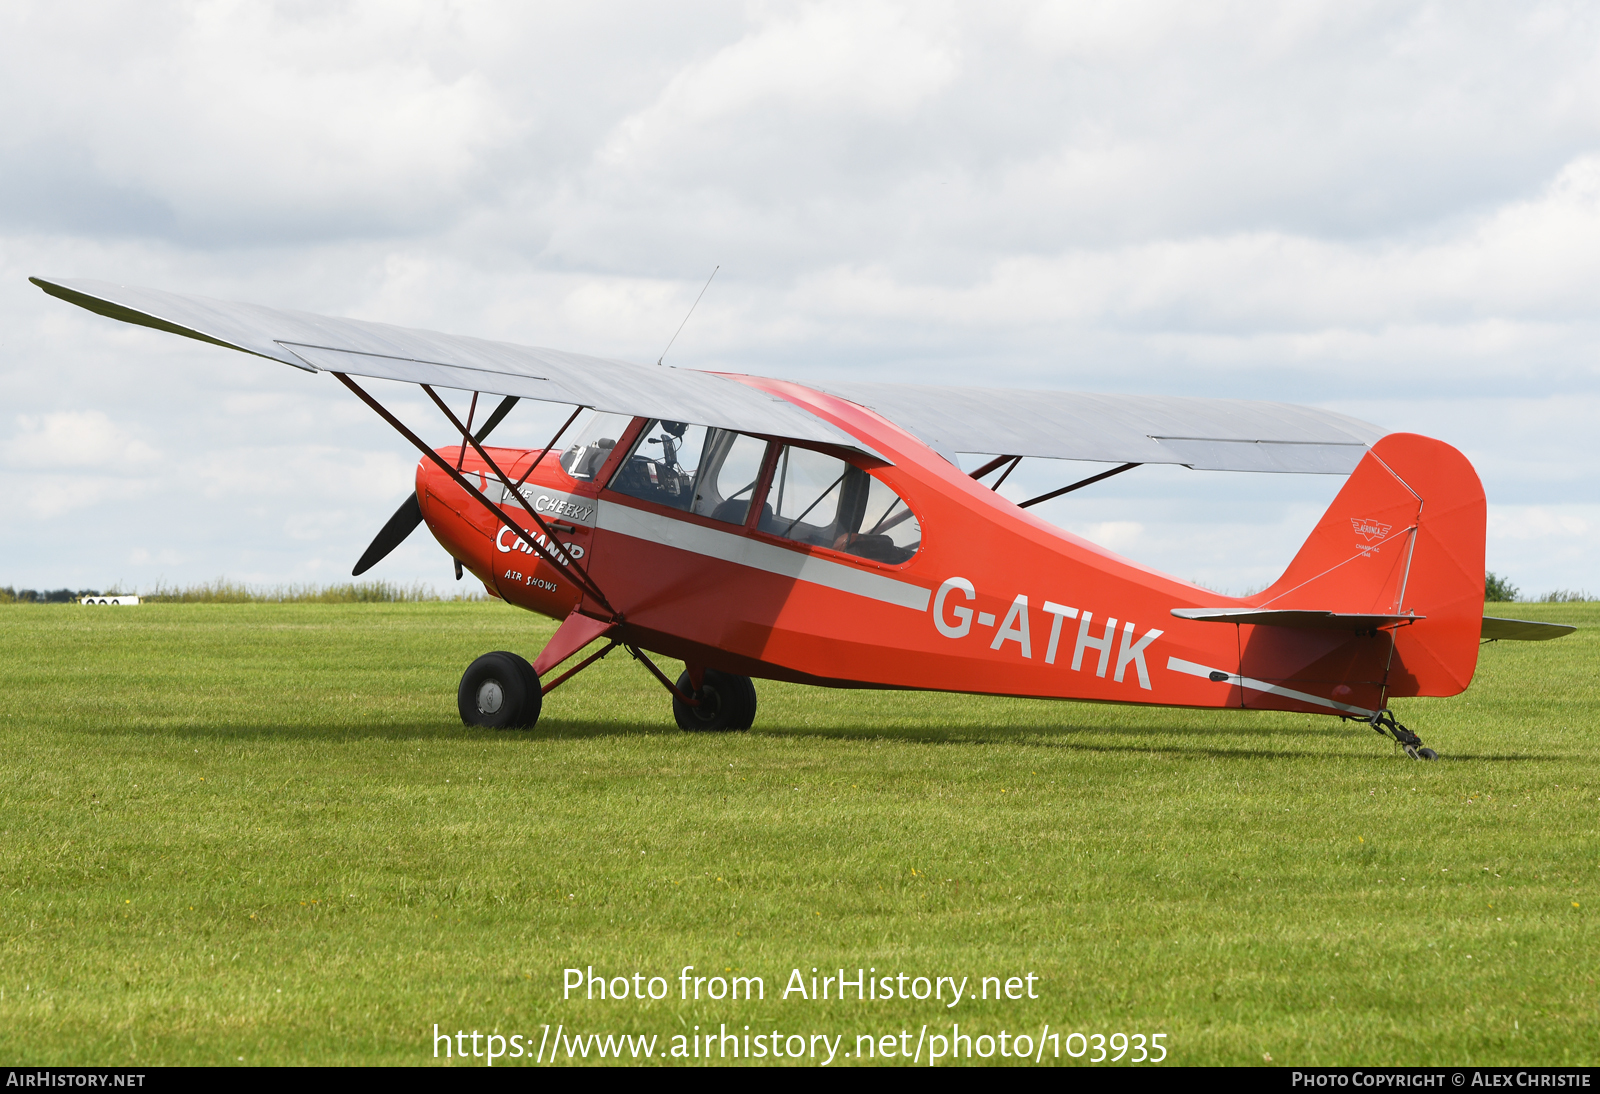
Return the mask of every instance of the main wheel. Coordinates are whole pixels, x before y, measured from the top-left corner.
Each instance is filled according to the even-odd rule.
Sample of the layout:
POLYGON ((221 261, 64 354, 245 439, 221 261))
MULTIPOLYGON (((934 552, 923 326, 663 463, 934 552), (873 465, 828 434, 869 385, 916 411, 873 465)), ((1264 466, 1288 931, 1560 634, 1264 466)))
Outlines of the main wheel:
POLYGON ((1436 760, 1438 756, 1437 752, 1433 749, 1424 747, 1417 749, 1417 757, 1422 760, 1436 760))
POLYGON ((458 709, 464 724, 489 728, 530 728, 537 722, 542 706, 542 694, 539 680, 531 665, 519 655, 506 651, 496 651, 477 658, 464 673, 458 689, 458 709))
MULTIPOLYGON (((757 700, 754 685, 750 678, 707 669, 704 673, 702 688, 694 695, 700 702, 700 706, 690 706, 675 694, 672 703, 675 720, 682 730, 694 732, 724 732, 750 729, 756 714, 757 700)), ((693 692, 690 677, 686 670, 677 681, 678 690, 686 694, 693 692)))

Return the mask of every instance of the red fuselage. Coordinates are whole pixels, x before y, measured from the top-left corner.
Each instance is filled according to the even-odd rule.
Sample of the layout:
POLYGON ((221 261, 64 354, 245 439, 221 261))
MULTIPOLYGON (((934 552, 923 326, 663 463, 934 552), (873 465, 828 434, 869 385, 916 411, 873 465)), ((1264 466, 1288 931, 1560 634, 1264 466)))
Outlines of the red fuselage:
MULTIPOLYGON (((777 535, 760 515, 781 442, 772 441, 743 524, 717 520, 608 488, 648 422, 635 418, 590 480, 573 479, 552 451, 526 481, 522 494, 555 533, 559 552, 582 564, 623 620, 630 643, 703 669, 840 687, 900 688, 1200 707, 1243 707, 1367 715, 1397 695, 1453 695, 1470 683, 1477 656, 1483 576, 1483 493, 1466 460, 1443 443, 1401 433, 1386 438, 1367 456, 1282 580, 1256 597, 1232 599, 1141 566, 1043 521, 978 483, 915 438, 859 405, 784 381, 737 376, 740 381, 797 404, 853 435, 888 463, 837 452, 904 500, 920 525, 921 538, 909 560, 887 561, 777 535), (1175 619, 1173 609, 1262 606, 1416 614, 1419 623, 1363 634, 1175 619)), ((417 472, 417 493, 426 522, 440 543, 505 602, 560 620, 576 611, 604 619, 611 615, 580 592, 567 568, 545 561, 428 460, 417 472)), ((538 540, 543 534, 471 450, 461 468, 538 540)), ((539 451, 488 449, 499 466, 515 480, 540 456, 539 451)), ((440 449, 453 466, 459 451, 440 449)))

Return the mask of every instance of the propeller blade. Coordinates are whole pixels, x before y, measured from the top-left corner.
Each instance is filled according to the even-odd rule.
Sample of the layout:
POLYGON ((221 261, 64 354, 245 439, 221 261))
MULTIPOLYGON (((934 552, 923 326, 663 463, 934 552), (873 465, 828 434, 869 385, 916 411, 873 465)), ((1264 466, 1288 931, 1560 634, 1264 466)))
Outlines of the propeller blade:
POLYGON ((359 576, 385 557, 410 535, 423 520, 419 502, 414 491, 400 506, 383 527, 361 557, 352 571, 352 576, 359 576))
POLYGON ((495 427, 499 424, 516 404, 520 401, 519 397, 507 396, 501 402, 479 430, 474 435, 474 439, 481 444, 495 427))
MULTIPOLYGON (((352 571, 352 576, 359 576, 383 559, 408 537, 423 520, 418 500, 414 492, 398 508, 368 547, 352 571)), ((474 436, 475 441, 482 443, 519 401, 519 397, 506 396, 474 436)), ((459 561, 457 563, 457 579, 461 577, 459 561)))

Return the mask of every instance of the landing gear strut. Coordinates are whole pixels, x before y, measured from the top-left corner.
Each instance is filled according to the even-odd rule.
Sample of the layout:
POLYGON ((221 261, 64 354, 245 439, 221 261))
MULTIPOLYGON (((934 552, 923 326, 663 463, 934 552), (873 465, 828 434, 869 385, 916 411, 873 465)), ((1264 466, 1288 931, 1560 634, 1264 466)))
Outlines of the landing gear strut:
POLYGON ((1400 745, 1408 757, 1414 760, 1437 760, 1437 753, 1430 748, 1423 747, 1421 738, 1415 733, 1396 721, 1391 711, 1384 709, 1373 714, 1367 721, 1378 735, 1390 735, 1400 745))

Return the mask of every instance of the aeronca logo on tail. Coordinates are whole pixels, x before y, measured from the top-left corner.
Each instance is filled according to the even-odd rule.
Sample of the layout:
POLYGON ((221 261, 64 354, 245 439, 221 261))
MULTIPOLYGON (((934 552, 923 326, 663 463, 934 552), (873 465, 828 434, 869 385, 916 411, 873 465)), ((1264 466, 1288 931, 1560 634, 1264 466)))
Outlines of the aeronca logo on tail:
POLYGON ((1382 523, 1366 518, 1357 518, 1351 517, 1352 527, 1355 533, 1364 537, 1369 542, 1386 537, 1392 528, 1391 524, 1382 523))
POLYGON ((1152 690, 1145 654, 1150 645, 1165 632, 1150 628, 1137 638, 1139 626, 1128 620, 1120 624, 1115 616, 1096 623, 1093 612, 1045 600, 1034 610, 1026 594, 1017 594, 1001 620, 994 613, 977 611, 967 605, 978 597, 973 583, 962 577, 951 577, 938 588, 933 605, 934 623, 940 634, 949 639, 964 639, 972 633, 975 624, 985 629, 998 626, 989 645, 992 650, 1019 653, 1022 658, 1032 660, 1034 652, 1032 611, 1042 612, 1041 625, 1049 619, 1043 661, 1051 666, 1071 648, 1070 670, 1078 673, 1091 664, 1096 676, 1104 678, 1110 669, 1114 682, 1123 683, 1131 666, 1140 689, 1152 690), (1065 621, 1076 620, 1076 640, 1068 627, 1063 641, 1065 621))

